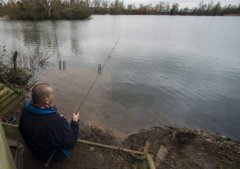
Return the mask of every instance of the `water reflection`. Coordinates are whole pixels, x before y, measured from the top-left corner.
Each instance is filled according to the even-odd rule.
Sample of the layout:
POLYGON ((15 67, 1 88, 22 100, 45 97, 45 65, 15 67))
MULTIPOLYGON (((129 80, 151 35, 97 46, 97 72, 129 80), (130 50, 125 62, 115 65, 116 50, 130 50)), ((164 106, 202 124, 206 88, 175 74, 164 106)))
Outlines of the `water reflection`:
POLYGON ((67 71, 66 70, 66 61, 61 61, 60 59, 59 64, 59 70, 67 71))
POLYGON ((37 22, 30 22, 26 21, 28 22, 22 22, 21 28, 22 28, 23 41, 26 47, 27 46, 35 46, 35 45, 39 46, 41 45, 40 36, 40 32, 39 27, 37 22))
POLYGON ((79 48, 80 50, 79 45, 79 38, 81 38, 78 33, 80 29, 78 27, 79 23, 78 25, 78 22, 71 22, 69 28, 70 26, 71 32, 71 51, 74 53, 79 53, 79 48))

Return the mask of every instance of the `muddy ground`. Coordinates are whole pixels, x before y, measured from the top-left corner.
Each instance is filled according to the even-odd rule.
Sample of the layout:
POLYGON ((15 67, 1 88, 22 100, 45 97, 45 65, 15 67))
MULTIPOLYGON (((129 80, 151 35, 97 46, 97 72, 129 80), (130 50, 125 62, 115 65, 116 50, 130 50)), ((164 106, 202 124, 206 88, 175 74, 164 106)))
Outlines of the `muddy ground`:
MULTIPOLYGON (((143 129, 136 133, 128 136, 122 141, 117 139, 106 131, 90 126, 80 126, 79 137, 81 139, 92 141, 105 144, 118 146, 132 149, 142 151, 147 140, 152 144, 149 152, 155 161, 158 152, 161 145, 167 149, 167 153, 157 168, 162 169, 240 169, 240 142, 232 140, 223 136, 210 134, 200 130, 195 130, 183 128, 161 127, 156 127, 149 129, 143 129)), ((62 162, 55 163, 51 163, 48 168, 68 169, 69 168, 73 169, 77 168, 84 169, 113 169, 111 168, 120 169, 147 169, 147 161, 136 159, 127 153, 91 146, 85 144, 79 143, 74 149, 71 154, 71 157, 62 162)), ((36 169, 45 168, 44 163, 33 157, 30 151, 25 146, 24 159, 24 167, 29 169, 33 168, 36 169)), ((6 136, 11 139, 11 135, 6 136)))
POLYGON ((150 151, 154 158, 156 156, 160 145, 167 147, 168 152, 165 158, 161 163, 159 168, 164 169, 221 169, 225 168, 228 169, 240 169, 240 143, 232 140, 223 136, 213 135, 203 131, 183 128, 184 129, 167 127, 163 128, 156 127, 148 130, 143 130, 135 134, 128 136, 125 140, 123 144, 127 146, 134 144, 138 146, 143 146, 148 139, 152 143, 152 147, 150 151))
MULTIPOLYGON (((124 140, 120 143, 107 133, 95 128, 89 127, 82 127, 80 134, 80 138, 93 141, 124 147, 137 150, 142 151, 147 140, 151 143, 150 153, 155 160, 158 152, 161 145, 167 148, 168 152, 163 160, 157 168, 162 169, 225 169, 240 169, 240 142, 232 140, 223 136, 217 135, 213 135, 203 131, 199 130, 195 130, 184 128, 160 127, 156 127, 149 129, 145 129, 141 130, 135 134, 130 135, 124 140)), ((133 160, 134 158, 129 156, 129 159, 133 160)))

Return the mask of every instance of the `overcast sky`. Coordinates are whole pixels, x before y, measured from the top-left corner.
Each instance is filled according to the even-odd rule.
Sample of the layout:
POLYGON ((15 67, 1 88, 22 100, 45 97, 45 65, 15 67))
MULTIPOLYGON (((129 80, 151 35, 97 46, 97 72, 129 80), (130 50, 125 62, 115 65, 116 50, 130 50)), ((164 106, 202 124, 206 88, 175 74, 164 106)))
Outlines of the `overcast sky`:
MULTIPOLYGON (((149 4, 150 3, 155 4, 161 1, 169 2, 171 3, 176 2, 180 4, 180 7, 197 7, 200 1, 203 1, 201 0, 123 0, 125 4, 125 5, 131 3, 135 3, 136 5, 141 3, 145 4, 149 4)), ((223 5, 232 4, 236 4, 234 5, 240 4, 240 0, 213 0, 216 4, 219 1, 223 5)), ((211 1, 212 0, 204 0, 205 3, 207 3, 211 1)))

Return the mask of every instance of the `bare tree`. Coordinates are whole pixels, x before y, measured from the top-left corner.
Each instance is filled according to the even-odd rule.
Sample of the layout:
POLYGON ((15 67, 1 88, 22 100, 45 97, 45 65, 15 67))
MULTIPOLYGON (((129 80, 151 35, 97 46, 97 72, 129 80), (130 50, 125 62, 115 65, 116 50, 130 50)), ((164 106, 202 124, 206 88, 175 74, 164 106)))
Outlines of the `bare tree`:
POLYGON ((178 12, 179 4, 178 3, 174 3, 173 2, 172 7, 170 11, 170 15, 171 13, 172 15, 177 13, 178 12))
POLYGON ((169 2, 166 2, 165 5, 165 12, 168 13, 170 12, 170 6, 169 2))
POLYGON ((51 0, 40 0, 40 2, 43 7, 48 14, 49 18, 51 17, 51 10, 50 6, 51 0))
POLYGON ((93 7, 98 8, 99 8, 101 4, 101 0, 94 0, 92 1, 93 7))
POLYGON ((109 0, 102 0, 102 6, 105 10, 106 9, 109 7, 109 0))
POLYGON ((214 1, 212 0, 210 1, 212 2, 208 3, 207 8, 208 11, 211 11, 213 9, 214 5, 214 1))
POLYGON ((221 3, 219 1, 214 7, 214 15, 216 15, 220 13, 221 9, 221 3))

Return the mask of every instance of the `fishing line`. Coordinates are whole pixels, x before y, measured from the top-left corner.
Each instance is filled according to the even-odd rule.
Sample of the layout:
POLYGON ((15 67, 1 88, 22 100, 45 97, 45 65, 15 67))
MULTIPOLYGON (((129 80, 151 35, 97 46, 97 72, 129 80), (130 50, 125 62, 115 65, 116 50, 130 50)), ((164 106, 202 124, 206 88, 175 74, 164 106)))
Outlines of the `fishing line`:
MULTIPOLYGON (((98 78, 98 77, 102 74, 98 72, 98 74, 95 78, 87 92, 82 102, 78 108, 76 112, 79 112, 84 104, 92 89, 96 82, 98 78)), ((105 66, 110 58, 111 58, 111 56, 114 50, 120 39, 119 38, 108 55, 104 63, 103 62, 103 66, 100 66, 101 70, 102 71, 105 66)), ((45 164, 45 167, 49 167, 48 166, 56 152, 56 148, 52 153, 48 159, 45 164)), ((81 123, 82 125, 82 122, 81 123)))
MULTIPOLYGON (((115 48, 118 43, 120 39, 119 38, 108 55, 105 60, 102 66, 100 65, 98 65, 98 73, 97 75, 91 84, 82 102, 79 106, 76 112, 79 112, 83 106, 87 99, 87 98, 89 95, 94 86, 98 79, 101 74, 102 71, 106 65, 108 61, 111 57, 112 54, 115 49, 115 48)), ((83 124, 79 119, 80 124, 82 124, 83 126, 83 124)))
MULTIPOLYGON (((98 74, 95 78, 87 92, 82 102, 79 106, 76 112, 79 112, 83 106, 92 89, 95 84, 97 80, 101 74, 99 71, 98 74)), ((102 66, 100 64, 101 71, 103 70, 108 61, 111 57, 112 54, 115 49, 115 48, 118 43, 120 39, 117 40, 117 41, 110 52, 105 60, 105 61, 102 66)))

